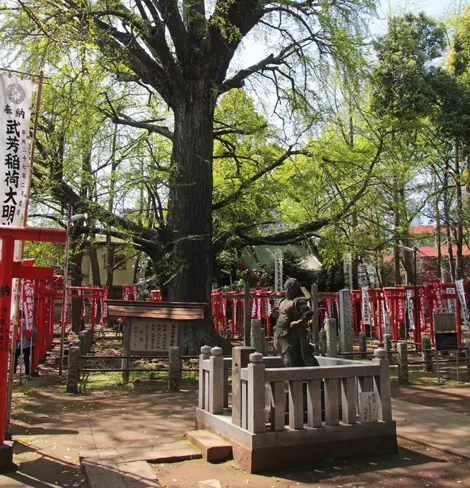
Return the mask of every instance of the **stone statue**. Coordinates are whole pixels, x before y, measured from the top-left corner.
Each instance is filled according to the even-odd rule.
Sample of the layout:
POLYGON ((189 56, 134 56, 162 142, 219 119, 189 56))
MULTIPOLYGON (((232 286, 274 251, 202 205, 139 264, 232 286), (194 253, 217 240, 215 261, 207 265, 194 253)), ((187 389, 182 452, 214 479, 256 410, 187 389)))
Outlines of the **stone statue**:
POLYGON ((280 355, 286 367, 319 366, 318 362, 314 356, 314 348, 309 344, 308 335, 308 321, 313 317, 313 312, 309 306, 308 301, 301 289, 300 285, 296 279, 289 278, 284 285, 286 292, 286 298, 282 299, 279 305, 278 315, 274 335, 274 346, 276 350, 280 355))

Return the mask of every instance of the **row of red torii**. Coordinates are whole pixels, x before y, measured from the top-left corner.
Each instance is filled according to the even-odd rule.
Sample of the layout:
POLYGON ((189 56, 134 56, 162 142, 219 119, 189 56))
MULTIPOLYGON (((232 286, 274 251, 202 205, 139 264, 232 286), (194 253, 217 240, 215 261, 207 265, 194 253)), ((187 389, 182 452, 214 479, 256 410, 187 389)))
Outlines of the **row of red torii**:
MULTIPOLYGON (((420 345, 423 332, 428 332, 432 342, 434 343, 434 333, 433 314, 442 311, 455 312, 458 344, 462 346, 462 320, 467 324, 467 304, 470 297, 470 281, 463 282, 464 292, 459 296, 455 283, 442 283, 434 280, 430 284, 417 286, 417 304, 414 297, 415 287, 409 286, 382 288, 368 288, 350 291, 352 324, 356 336, 368 330, 371 336, 383 341, 384 325, 390 326, 393 341, 398 341, 400 337, 400 324, 409 324, 414 342, 420 345), (461 304, 463 295, 466 303, 461 304)), ((212 292, 212 311, 215 327, 220 331, 229 329, 233 337, 242 336, 244 310, 246 299, 242 291, 225 292, 217 290, 212 292)), ((249 305, 251 318, 262 320, 267 337, 272 334, 273 320, 271 313, 276 302, 283 297, 283 293, 277 294, 267 289, 259 289, 250 292, 249 305)), ((316 307, 314 299, 318 304, 318 312, 315 316, 321 326, 326 318, 339 316, 339 300, 337 292, 320 292, 315 299, 312 298, 312 308, 316 307)))

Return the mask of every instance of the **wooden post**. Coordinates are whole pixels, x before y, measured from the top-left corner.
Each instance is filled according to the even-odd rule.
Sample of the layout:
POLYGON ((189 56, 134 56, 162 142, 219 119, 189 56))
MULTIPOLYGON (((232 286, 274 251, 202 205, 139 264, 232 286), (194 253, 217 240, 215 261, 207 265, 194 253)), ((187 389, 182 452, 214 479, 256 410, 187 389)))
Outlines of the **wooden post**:
POLYGON ((178 392, 180 388, 181 376, 180 351, 178 346, 171 346, 169 349, 169 379, 168 388, 170 392, 178 392))
POLYGON ((422 351, 423 361, 425 361, 425 364, 423 366, 423 371, 426 372, 432 372, 433 370, 432 358, 431 351, 431 341, 429 337, 422 337, 421 344, 422 342, 422 351))
POLYGON ((69 393, 78 393, 78 384, 80 373, 79 374, 80 356, 80 340, 74 340, 72 346, 69 350, 68 359, 68 370, 66 390, 69 393))
POLYGON ((199 357, 199 393, 198 404, 199 408, 204 410, 208 410, 208 405, 205 401, 206 395, 206 391, 209 386, 206 381, 206 377, 205 377, 203 365, 203 361, 210 358, 211 346, 201 346, 201 353, 199 357))
POLYGON ((378 394, 379 400, 378 410, 379 414, 379 420, 386 421, 392 421, 392 416, 391 393, 389 362, 387 358, 385 349, 377 348, 374 352, 374 356, 373 363, 380 365, 380 376, 374 377, 375 389, 378 394))
POLYGON ((408 358, 407 343, 403 342, 399 342, 397 345, 398 355, 398 380, 399 384, 406 384, 409 382, 408 365, 408 358))
POLYGON ((337 357, 337 338, 336 319, 328 319, 325 324, 326 332, 327 352, 327 356, 331 358, 337 357))
POLYGON ((233 425, 241 426, 241 403, 242 399, 241 388, 241 368, 244 368, 248 366, 250 354, 256 352, 253 348, 242 346, 232 348, 232 421, 233 425))
POLYGON ((128 371, 130 367, 129 351, 130 335, 130 319, 127 317, 123 324, 123 347, 122 354, 123 358, 121 362, 122 375, 123 383, 128 383, 129 381, 130 372, 128 371))
POLYGON ((318 347, 317 345, 320 341, 319 333, 320 329, 319 319, 318 296, 318 287, 316 283, 311 286, 311 301, 313 314, 312 321, 312 331, 313 341, 317 350, 318 347))
POLYGON ((364 332, 359 332, 359 350, 362 354, 363 353, 367 352, 367 340, 366 333, 364 332))
POLYGON ((218 347, 213 347, 211 350, 209 379, 209 412, 213 414, 223 414, 224 392, 224 369, 222 353, 222 348, 218 347))
POLYGON ((248 367, 248 431, 253 434, 265 432, 265 366, 263 363, 263 355, 260 353, 253 353, 249 355, 250 363, 248 367))

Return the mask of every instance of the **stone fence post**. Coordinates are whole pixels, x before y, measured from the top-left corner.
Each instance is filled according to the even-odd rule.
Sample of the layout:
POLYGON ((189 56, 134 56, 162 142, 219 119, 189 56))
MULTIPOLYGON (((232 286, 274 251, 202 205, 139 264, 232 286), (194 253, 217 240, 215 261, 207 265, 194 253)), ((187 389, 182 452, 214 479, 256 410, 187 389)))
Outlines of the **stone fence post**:
POLYGON ((208 395, 206 395, 206 391, 209 387, 204 371, 203 365, 203 361, 210 358, 211 346, 201 346, 201 353, 199 357, 199 392, 198 407, 204 410, 208 410, 208 402, 206 402, 206 398, 208 398, 208 395))
POLYGON ((171 346, 169 349, 169 381, 168 388, 170 392, 177 392, 180 390, 181 374, 180 349, 176 346, 171 346))
POLYGON ((336 319, 327 319, 325 326, 326 332, 327 352, 327 356, 331 358, 337 358, 337 336, 336 319))
POLYGON ((248 366, 250 354, 255 352, 254 348, 242 346, 232 348, 232 425, 241 426, 241 411, 242 406, 241 391, 241 369, 248 366))
POLYGON ((398 342, 397 346, 398 354, 398 380, 399 384, 406 384, 409 382, 408 365, 408 357, 407 342, 398 342))
POLYGON ((390 379, 389 360, 388 362, 385 349, 381 348, 374 349, 374 356, 373 363, 380 365, 380 377, 374 377, 375 384, 374 389, 378 392, 379 402, 378 408, 379 416, 379 420, 386 421, 391 421, 392 419, 391 390, 390 379))
POLYGON ((247 396, 248 410, 247 414, 248 426, 248 431, 253 434, 260 433, 264 433, 265 429, 265 366, 263 362, 263 355, 260 353, 253 353, 249 355, 250 363, 248 366, 248 381, 247 396))
POLYGON ((213 347, 211 350, 210 364, 209 379, 209 412, 212 414, 223 414, 224 394, 224 367, 222 353, 222 348, 218 347, 213 347))
POLYGON ((81 349, 79 340, 74 340, 71 347, 69 348, 68 363, 68 371, 66 389, 67 393, 78 393, 78 384, 80 373, 79 374, 81 349))

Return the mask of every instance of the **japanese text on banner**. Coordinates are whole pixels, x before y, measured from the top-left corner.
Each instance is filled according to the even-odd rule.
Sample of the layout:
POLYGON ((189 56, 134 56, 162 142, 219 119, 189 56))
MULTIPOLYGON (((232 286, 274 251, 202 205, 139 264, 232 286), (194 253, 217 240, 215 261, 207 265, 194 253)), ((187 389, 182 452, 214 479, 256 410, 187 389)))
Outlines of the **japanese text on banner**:
POLYGON ((0 92, 2 98, 0 116, 0 203, 1 207, 0 220, 0 225, 23 225, 25 210, 28 196, 31 167, 29 153, 29 135, 32 100, 32 82, 28 80, 23 80, 5 75, 0 75, 0 92))

